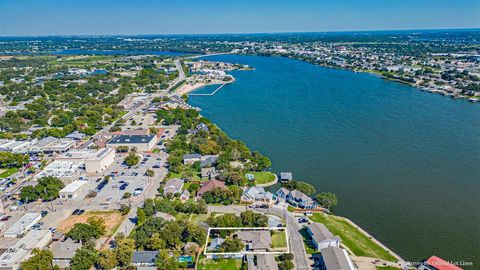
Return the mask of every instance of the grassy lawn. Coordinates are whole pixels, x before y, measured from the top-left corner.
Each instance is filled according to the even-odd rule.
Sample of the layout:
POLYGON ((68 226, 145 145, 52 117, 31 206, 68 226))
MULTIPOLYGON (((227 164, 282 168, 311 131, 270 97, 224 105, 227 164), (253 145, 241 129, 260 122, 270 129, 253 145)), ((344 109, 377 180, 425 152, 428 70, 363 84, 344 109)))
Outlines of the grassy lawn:
POLYGON ((7 168, 9 169, 4 169, 4 171, 0 174, 0 178, 6 178, 15 173, 19 171, 19 169, 17 168, 7 168))
POLYGON ((281 230, 283 231, 274 231, 274 232, 271 237, 272 239, 272 248, 278 248, 287 247, 287 242, 286 235, 285 231, 281 230))
POLYGON ((362 233, 343 218, 341 217, 317 213, 310 218, 313 221, 323 223, 334 235, 338 235, 342 240, 342 243, 350 249, 355 255, 383 259, 389 261, 395 262, 398 260, 388 252, 378 245, 367 236, 362 233))
POLYGON ((377 266, 376 269, 379 270, 398 270, 401 268, 398 268, 390 266, 377 266))
POLYGON ((190 221, 192 221, 192 222, 197 224, 201 222, 205 222, 208 218, 209 215, 207 214, 192 214, 190 217, 190 221))
POLYGON ((205 259, 202 263, 198 263, 200 264, 198 268, 198 269, 207 270, 236 270, 241 268, 241 264, 242 264, 241 260, 237 259, 221 259, 217 260, 205 259))
POLYGON ((255 176, 255 183, 258 184, 266 184, 274 181, 275 179, 275 175, 269 172, 258 172, 252 171, 247 173, 252 174, 255 176))

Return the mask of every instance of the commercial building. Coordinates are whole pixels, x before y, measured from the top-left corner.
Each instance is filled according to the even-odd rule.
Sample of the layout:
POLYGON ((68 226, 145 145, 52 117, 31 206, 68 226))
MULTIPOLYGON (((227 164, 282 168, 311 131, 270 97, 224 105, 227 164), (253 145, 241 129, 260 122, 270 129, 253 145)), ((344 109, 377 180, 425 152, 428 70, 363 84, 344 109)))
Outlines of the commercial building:
POLYGON ((74 147, 76 143, 74 140, 68 139, 59 139, 52 137, 46 137, 28 147, 27 152, 30 153, 61 153, 65 152, 74 147))
POLYGON ((10 152, 15 153, 21 153, 27 149, 31 144, 31 142, 29 141, 23 141, 5 140, 1 140, 0 143, 0 151, 10 152))
POLYGON ((73 182, 64 187, 63 189, 59 191, 59 195, 61 199, 74 199, 78 197, 78 195, 82 193, 87 187, 88 181, 81 180, 77 180, 73 182))
POLYGON ((110 165, 114 163, 115 159, 115 149, 105 148, 103 149, 99 149, 94 155, 90 157, 85 160, 85 165, 86 173, 91 174, 95 174, 100 173, 106 170, 110 165))
POLYGON ((66 183, 70 183, 74 181, 80 174, 84 163, 80 162, 59 160, 53 162, 45 167, 40 173, 35 176, 35 180, 47 176, 56 177, 60 179, 66 183))
POLYGON ((24 234, 35 224, 39 221, 42 217, 40 213, 27 213, 24 215, 9 228, 4 232, 4 237, 7 238, 13 238, 20 237, 24 234))
POLYGON ((118 135, 113 137, 110 141, 107 142, 106 147, 109 148, 116 148, 120 146, 125 146, 131 148, 135 147, 139 151, 151 151, 156 144, 158 139, 156 135, 118 135))
POLYGON ((51 240, 51 232, 48 230, 34 230, 29 232, 21 239, 14 245, 6 250, 0 257, 0 270, 15 270, 19 269, 22 261, 27 260, 31 256, 32 250, 36 248, 41 249, 45 248, 51 240))
POLYGON ((60 155, 55 158, 56 161, 70 161, 82 163, 86 166, 85 167, 86 173, 91 174, 96 174, 102 172, 115 162, 115 150, 110 148, 102 148, 97 150, 91 149, 73 149, 65 153, 60 155))

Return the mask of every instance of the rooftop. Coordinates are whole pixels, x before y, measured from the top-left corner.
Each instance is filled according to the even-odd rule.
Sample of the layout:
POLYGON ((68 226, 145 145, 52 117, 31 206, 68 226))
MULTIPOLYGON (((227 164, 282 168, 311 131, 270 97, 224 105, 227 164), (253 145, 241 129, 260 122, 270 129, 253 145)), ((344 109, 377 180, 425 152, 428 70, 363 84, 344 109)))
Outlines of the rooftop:
POLYGON ((337 247, 331 246, 332 247, 325 248, 321 250, 321 255, 323 259, 326 269, 345 270, 351 270, 355 269, 349 257, 345 250, 337 247))
POLYGON ((155 135, 118 135, 114 137, 106 144, 129 144, 144 143, 148 143, 152 141, 155 137, 155 135))
POLYGON ((77 191, 79 188, 87 184, 89 182, 87 181, 81 180, 77 180, 73 182, 64 187, 61 191, 60 189, 60 193, 66 193, 64 192, 71 193, 77 191))
POLYGON ((316 241, 314 242, 319 243, 326 240, 340 240, 339 236, 334 236, 327 228, 324 224, 316 222, 313 222, 307 226, 308 228, 312 233, 312 238, 316 241))

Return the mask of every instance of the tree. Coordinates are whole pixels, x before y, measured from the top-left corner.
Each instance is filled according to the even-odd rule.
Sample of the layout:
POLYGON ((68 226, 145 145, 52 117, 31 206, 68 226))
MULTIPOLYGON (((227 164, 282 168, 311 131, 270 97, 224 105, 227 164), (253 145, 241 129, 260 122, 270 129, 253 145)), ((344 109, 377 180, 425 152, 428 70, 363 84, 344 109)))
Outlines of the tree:
POLYGON ((179 266, 177 260, 174 256, 170 256, 167 251, 161 251, 158 255, 156 261, 156 263, 157 269, 162 270, 175 270, 179 268, 179 266))
POLYGON ((89 245, 85 245, 76 251, 76 252, 71 261, 70 266, 70 270, 89 270, 94 264, 97 260, 98 252, 92 247, 87 246, 89 245))
POLYGON ((97 261, 97 265, 100 269, 107 270, 114 269, 117 264, 117 257, 115 250, 107 249, 100 251, 97 261))
POLYGON ((73 227, 66 235, 68 237, 74 240, 75 241, 79 241, 84 242, 88 240, 93 238, 97 238, 101 235, 97 229, 97 228, 89 224, 83 223, 76 223, 73 227))
POLYGON ((22 262, 21 265, 21 269, 24 270, 50 270, 54 268, 52 263, 53 257, 53 253, 49 250, 42 250, 35 248, 32 252, 33 256, 28 259, 28 260, 22 262))
POLYGON ((144 210, 141 208, 137 208, 137 225, 141 225, 145 222, 146 216, 144 210))
POLYGON ((153 177, 155 173, 154 172, 153 170, 149 169, 147 169, 145 173, 145 175, 149 177, 153 177))
POLYGON ((150 250, 158 250, 165 249, 166 247, 166 243, 163 239, 161 235, 158 233, 154 233, 150 238, 148 243, 147 244, 147 248, 150 250))
POLYGON ((329 209, 337 205, 337 196, 333 193, 327 192, 324 192, 317 194, 316 199, 319 204, 325 208, 329 209))
POLYGON ((98 216, 92 216, 87 219, 87 223, 93 227, 96 231, 98 235, 102 235, 106 233, 106 228, 105 221, 102 217, 98 216))
POLYGON ((221 252, 241 252, 244 247, 244 245, 240 239, 236 238, 232 239, 233 238, 228 238, 222 243, 220 248, 221 252))
POLYGON ((33 187, 35 186, 26 186, 22 188, 20 193, 20 197, 23 202, 27 203, 38 200, 39 198, 39 197, 35 188, 33 187))
POLYGON ((316 191, 315 187, 312 186, 312 185, 305 182, 299 181, 295 181, 296 180, 293 181, 282 183, 282 187, 283 187, 289 190, 293 190, 296 189, 302 192, 307 195, 313 195, 316 191))
POLYGON ((268 225, 268 217, 265 215, 261 213, 256 213, 250 210, 249 210, 242 212, 240 215, 243 225, 243 226, 248 227, 267 227, 268 225))
POLYGON ((129 213, 131 208, 127 205, 123 204, 122 203, 119 210, 123 216, 128 214, 129 213))
POLYGON ((116 255, 118 256, 116 256, 118 263, 119 266, 124 267, 130 265, 130 264, 132 260, 133 253, 135 249, 135 243, 133 239, 126 238, 117 242, 116 255))
POLYGON ((140 161, 140 157, 136 154, 134 152, 130 152, 127 156, 128 157, 125 157, 124 161, 127 166, 133 166, 137 165, 140 161))
POLYGON ((169 222, 162 228, 161 232, 160 232, 168 247, 170 247, 175 248, 181 244, 182 231, 183 231, 179 224, 176 222, 169 222))

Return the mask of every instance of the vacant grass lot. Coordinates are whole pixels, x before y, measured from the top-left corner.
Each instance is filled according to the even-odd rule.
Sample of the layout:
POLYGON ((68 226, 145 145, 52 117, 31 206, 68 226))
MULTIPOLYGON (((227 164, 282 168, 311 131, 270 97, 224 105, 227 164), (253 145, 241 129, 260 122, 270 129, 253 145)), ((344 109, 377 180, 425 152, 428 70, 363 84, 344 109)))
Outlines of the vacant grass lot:
POLYGON ((272 248, 286 248, 287 246, 287 242, 286 235, 285 231, 281 230, 282 231, 273 231, 275 232, 271 235, 272 241, 272 248))
POLYGON ((198 269, 203 270, 236 270, 241 269, 241 267, 242 263, 240 259, 220 259, 216 260, 208 259, 204 259, 199 264, 198 269))
POLYGON ((87 223, 88 218, 94 216, 98 216, 104 219, 107 231, 106 236, 112 235, 117 229, 122 222, 124 218, 119 211, 111 210, 107 211, 89 211, 84 213, 80 215, 72 215, 62 222, 58 228, 59 231, 66 233, 77 223, 87 223))
POLYGON ((255 183, 258 184, 265 184, 273 182, 275 179, 275 175, 269 172, 256 172, 252 171, 247 173, 252 174, 255 176, 255 183))
POLYGON ((341 217, 319 213, 315 213, 310 219, 313 221, 323 223, 334 235, 338 235, 342 240, 342 243, 350 249, 355 255, 383 259, 389 261, 395 262, 398 260, 384 249, 378 245, 371 239, 349 223, 348 221, 341 217))

